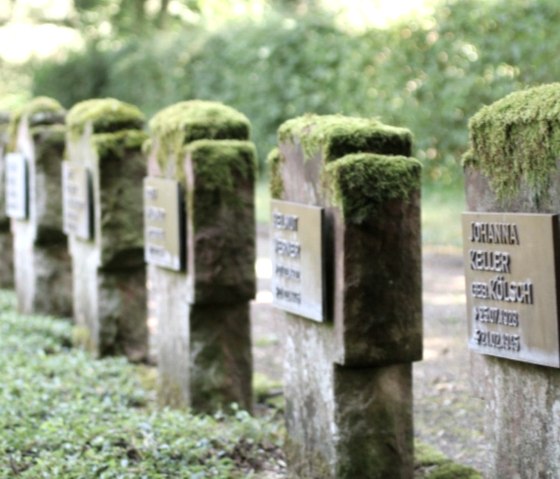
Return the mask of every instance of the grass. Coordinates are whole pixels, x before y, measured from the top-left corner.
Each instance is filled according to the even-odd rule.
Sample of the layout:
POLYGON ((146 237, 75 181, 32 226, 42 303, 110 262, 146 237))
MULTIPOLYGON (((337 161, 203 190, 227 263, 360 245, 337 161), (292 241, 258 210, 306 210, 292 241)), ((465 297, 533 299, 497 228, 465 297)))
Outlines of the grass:
POLYGON ((218 478, 227 479, 260 477, 258 472, 283 458, 280 449, 282 430, 280 421, 269 418, 255 418, 232 405, 231 411, 210 416, 195 416, 188 412, 157 408, 154 391, 146 388, 152 373, 146 366, 133 366, 121 358, 95 360, 86 353, 71 347, 72 326, 64 320, 35 316, 22 316, 15 313, 15 298, 13 293, 0 290, 0 478, 106 479, 159 478, 218 478))
POLYGON ((257 182, 255 186, 255 199, 256 217, 257 223, 262 224, 268 224, 269 219, 270 215, 270 195, 268 181, 269 180, 263 179, 257 182))
POLYGON ((431 185, 432 186, 423 188, 422 195, 422 240, 424 247, 446 247, 458 250, 462 247, 461 213, 466 210, 465 200, 465 196, 462 188, 441 188, 431 185))

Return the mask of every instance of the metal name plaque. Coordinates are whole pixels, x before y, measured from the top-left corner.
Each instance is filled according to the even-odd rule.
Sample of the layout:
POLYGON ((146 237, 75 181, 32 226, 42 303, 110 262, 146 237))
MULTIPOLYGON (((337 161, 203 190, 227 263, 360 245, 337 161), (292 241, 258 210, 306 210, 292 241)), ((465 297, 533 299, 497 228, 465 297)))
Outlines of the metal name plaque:
POLYGON ((463 234, 468 320, 469 348, 476 352, 545 366, 560 367, 558 255, 559 227, 559 216, 549 214, 485 213, 463 213, 463 234))
POLYGON ((10 218, 17 219, 26 219, 28 215, 29 190, 28 185, 28 171, 27 162, 24 156, 20 153, 8 153, 5 158, 5 175, 6 213, 10 218))
POLYGON ((144 216, 145 262, 176 271, 184 270, 185 260, 185 236, 184 201, 180 185, 176 180, 153 177, 145 177, 144 182, 144 216))
POLYGON ((272 279, 273 305, 278 308, 303 317, 320 322, 325 321, 325 289, 324 234, 323 228, 324 216, 323 208, 272 199, 271 204, 272 279))
POLYGON ((68 235, 74 236, 81 239, 88 240, 93 239, 93 212, 92 187, 90 173, 84 165, 76 164, 66 161, 62 161, 62 185, 63 207, 63 231, 68 235))

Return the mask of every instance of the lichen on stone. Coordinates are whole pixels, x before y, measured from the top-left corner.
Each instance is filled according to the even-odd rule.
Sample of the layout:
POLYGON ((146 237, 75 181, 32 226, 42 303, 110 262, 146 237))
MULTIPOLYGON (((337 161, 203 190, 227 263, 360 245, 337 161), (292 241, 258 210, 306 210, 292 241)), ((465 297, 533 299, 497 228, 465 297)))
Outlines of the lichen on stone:
POLYGON ((218 139, 247 140, 250 135, 250 122, 244 115, 232 108, 217 102, 192 100, 178 103, 170 106, 157 113, 149 122, 149 127, 153 138, 157 138, 159 147, 158 154, 158 161, 161 167, 165 170, 165 163, 169 158, 182 152, 185 145, 196 140, 211 139, 218 139))
POLYGON ((324 170, 323 179, 327 188, 331 193, 334 204, 340 207, 346 220, 358 224, 371 217, 388 201, 396 199, 408 199, 413 192, 420 190, 421 178, 421 163, 413 158, 401 156, 390 156, 367 153, 354 153, 328 164, 324 170))
POLYGON ((340 115, 326 115, 322 116, 309 114, 289 120, 282 124, 278 131, 278 138, 280 143, 288 141, 301 143, 306 160, 321 152, 325 163, 333 161, 349 153, 362 152, 371 152, 389 155, 411 156, 412 136, 410 130, 386 125, 375 119, 348 117, 340 115))
POLYGON ((100 133, 113 132, 121 130, 142 129, 145 119, 143 113, 134 105, 111 98, 93 99, 80 102, 75 105, 69 112, 66 119, 66 124, 72 136, 77 137, 82 134, 87 124, 92 123, 93 133, 100 133))
POLYGON ((465 165, 476 167, 488 178, 490 185, 499 199, 505 199, 513 197, 522 185, 528 186, 535 197, 539 198, 546 194, 549 184, 550 174, 556 170, 560 147, 560 83, 554 83, 515 92, 492 104, 481 109, 469 122, 471 148, 472 153, 465 157, 471 161, 465 165))
POLYGON ((274 149, 270 151, 267 157, 267 163, 269 168, 270 174, 269 190, 272 198, 280 199, 284 190, 284 186, 281 171, 282 166, 285 161, 284 157, 278 148, 274 148, 274 149))

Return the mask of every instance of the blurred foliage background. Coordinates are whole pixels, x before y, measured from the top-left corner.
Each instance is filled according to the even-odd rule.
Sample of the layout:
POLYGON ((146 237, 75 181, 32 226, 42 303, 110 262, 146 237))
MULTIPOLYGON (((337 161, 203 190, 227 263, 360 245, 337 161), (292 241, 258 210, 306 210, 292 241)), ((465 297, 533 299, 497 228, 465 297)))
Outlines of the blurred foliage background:
MULTIPOLYGON (((68 0, 67 12, 55 18, 47 16, 47 8, 26 9, 27 18, 36 23, 51 23, 80 33, 69 46, 45 58, 0 65, 0 107, 13 105, 35 95, 51 95, 68 107, 86 98, 112 96, 138 105, 149 116, 173 102, 195 98, 223 101, 245 113, 253 123, 253 137, 259 149, 262 170, 265 156, 274 143, 276 129, 285 119, 308 112, 380 117, 383 122, 410 128, 416 137, 416 156, 424 163, 426 184, 451 187, 461 185, 460 155, 465 151, 468 138, 467 121, 479 108, 518 88, 558 80, 560 63, 556 61, 560 37, 560 1, 551 0, 414 0, 410 10, 387 16, 387 5, 408 2, 307 0, 68 0)), ((4 24, 8 24, 20 0, 4 0, 4 24)), ((49 0, 35 1, 47 5, 49 0)))

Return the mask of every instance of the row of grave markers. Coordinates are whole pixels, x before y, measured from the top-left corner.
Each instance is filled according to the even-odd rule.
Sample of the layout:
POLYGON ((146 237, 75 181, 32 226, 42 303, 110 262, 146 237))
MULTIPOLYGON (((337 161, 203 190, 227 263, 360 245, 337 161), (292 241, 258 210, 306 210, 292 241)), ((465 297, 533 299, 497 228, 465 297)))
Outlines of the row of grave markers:
MULTIPOLYGON (((256 293, 254 216, 255 148, 249 140, 249 121, 230 107, 211 102, 183 102, 161 111, 150 121, 151 138, 142 131, 143 115, 134 107, 111 99, 91 100, 77 104, 67 113, 52 100, 40 98, 19 115, 6 157, 5 198, 15 245, 16 288, 19 310, 25 312, 72 315, 77 326, 76 340, 99 355, 121 353, 136 361, 147 359, 147 303, 157 321, 157 356, 161 401, 174 406, 188 405, 198 411, 213 411, 234 401, 250 411, 252 371, 249 303, 256 293)), ((413 473, 411 362, 421 358, 420 250, 419 215, 420 164, 410 157, 411 135, 407 130, 387 127, 377 121, 339 117, 308 116, 295 120, 271 157, 275 188, 272 208, 273 294, 278 316, 287 321, 286 374, 287 425, 290 439, 286 449, 292 471, 298 476, 345 477, 388 477, 413 473), (386 190, 371 199, 373 207, 357 216, 347 205, 355 189, 383 179, 400 187, 399 197, 386 190), (371 238, 379 242, 373 265, 363 266, 371 238), (348 143, 332 157, 325 154, 332 144, 356 138, 356 130, 361 141, 348 143), (343 182, 360 166, 365 176, 349 186, 343 182), (407 263, 406 273, 392 260, 395 253, 407 263), (301 145, 309 141, 316 145, 314 152, 301 145), (395 289, 378 288, 389 280, 395 289), (398 178, 403 169, 408 172, 408 179, 398 178)))
MULTIPOLYGON (((176 271, 185 269, 184 232, 184 200, 181 188, 177 181, 147 176, 144 180, 144 238, 145 242, 144 255, 146 262, 176 271)), ((91 176, 87 168, 67 161, 62 161, 62 216, 64 233, 83 240, 91 240, 93 236, 94 217, 93 194, 91 176)), ((28 161, 22 153, 8 153, 5 158, 6 172, 5 179, 6 215, 16 220, 26 220, 29 216, 29 182, 28 161)))
MULTIPOLYGON (((316 321, 324 321, 326 314, 325 280, 323 219, 324 209, 285 201, 272 200, 273 255, 272 259, 274 302, 279 308, 316 321)), ((180 183, 167 178, 147 177, 143 181, 144 201, 144 256, 146 263, 152 264, 175 271, 185 270, 185 212, 184 195, 180 183)), ((86 241, 93 239, 94 215, 92 180, 88 169, 82 165, 62 161, 62 216, 64 233, 86 241)), ((29 182, 28 161, 22 153, 8 153, 5 158, 6 172, 5 179, 6 215, 16 220, 26 220, 29 216, 29 182)))
MULTIPOLYGON (((184 102, 161 111, 151 122, 152 139, 142 132, 143 115, 132 107, 113 100, 91 100, 70 110, 65 139, 67 159, 53 170, 48 146, 61 153, 60 110, 48 122, 33 109, 21 116, 12 151, 5 156, 5 206, 15 238, 16 285, 22 311, 38 310, 29 296, 41 287, 30 287, 29 275, 47 273, 38 285, 68 281, 58 266, 45 267, 49 261, 66 259, 51 247, 61 242, 49 215, 56 201, 42 198, 38 188, 60 182, 61 230, 69 236, 73 286, 69 289, 76 323, 83 328, 84 343, 101 354, 124 353, 134 361, 147 358, 146 303, 151 302, 158 323, 158 363, 163 401, 175 405, 188 404, 199 410, 212 410, 234 400, 251 409, 251 372, 249 302, 255 294, 254 259, 254 209, 255 151, 249 140, 249 121, 233 109, 211 102, 184 102), (28 244, 47 250, 30 262, 28 244), (39 216, 31 234, 22 224, 39 216)), ((413 477, 411 364, 422 357, 420 222, 420 164, 411 157, 411 132, 372 120, 310 115, 285 122, 279 129, 279 146, 269 157, 271 173, 271 243, 273 303, 286 324, 284 380, 288 437, 286 451, 292 472, 299 477, 413 477)), ((559 302, 559 204, 554 166, 536 183, 531 168, 509 145, 530 137, 519 151, 529 151, 537 158, 555 158, 552 139, 558 119, 543 112, 545 100, 560 103, 560 86, 550 85, 514 94, 480 112, 472 121, 471 150, 465 159, 467 198, 471 211, 463 215, 469 347, 483 356, 473 356, 473 376, 478 394, 486 399, 487 435, 494 440, 494 459, 488 467, 488 476, 555 477, 560 468, 554 446, 560 439, 555 394, 560 392, 559 302), (496 145, 489 147, 489 134, 503 140, 501 156, 495 157, 496 145), (546 390, 541 399, 524 403, 532 389, 546 390), (514 462, 505 451, 513 448, 524 451, 514 462), (504 176, 503 161, 519 165, 504 176), (534 143, 533 123, 542 137, 534 143), (500 404, 516 405, 505 411, 500 404)))

